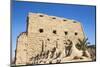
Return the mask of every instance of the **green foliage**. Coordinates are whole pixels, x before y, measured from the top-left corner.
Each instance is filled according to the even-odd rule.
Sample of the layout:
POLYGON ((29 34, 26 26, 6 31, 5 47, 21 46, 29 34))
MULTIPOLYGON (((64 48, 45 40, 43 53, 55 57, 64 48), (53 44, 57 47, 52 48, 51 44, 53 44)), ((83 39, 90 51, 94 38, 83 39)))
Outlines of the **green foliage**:
POLYGON ((76 47, 77 49, 85 51, 87 48, 88 44, 90 44, 90 42, 87 42, 88 38, 84 39, 86 38, 82 39, 84 40, 78 39, 79 43, 76 44, 76 47))

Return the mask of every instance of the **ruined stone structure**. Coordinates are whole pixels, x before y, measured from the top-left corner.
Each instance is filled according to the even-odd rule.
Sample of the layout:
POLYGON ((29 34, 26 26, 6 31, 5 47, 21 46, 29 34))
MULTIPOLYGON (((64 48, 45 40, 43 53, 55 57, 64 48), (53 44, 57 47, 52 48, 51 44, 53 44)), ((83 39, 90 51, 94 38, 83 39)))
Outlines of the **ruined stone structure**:
MULTIPOLYGON (((80 22, 68 19, 58 17, 54 16, 49 16, 44 14, 38 13, 29 13, 27 20, 27 31, 20 34, 17 39, 16 57, 16 61, 15 63, 16 65, 21 64, 21 65, 32 64, 43 64, 56 63, 71 62, 76 60, 73 60, 73 58, 78 57, 82 58, 83 56, 82 57, 82 53, 83 55, 82 50, 78 50, 75 46, 78 42, 78 39, 82 39, 81 40, 85 38, 84 33, 82 29, 82 27, 80 23, 80 22)), ((85 61, 89 61, 90 60, 89 58, 89 54, 87 51, 88 57, 85 57, 89 59, 85 59, 85 61)), ((77 61, 82 61, 78 59, 77 61)))

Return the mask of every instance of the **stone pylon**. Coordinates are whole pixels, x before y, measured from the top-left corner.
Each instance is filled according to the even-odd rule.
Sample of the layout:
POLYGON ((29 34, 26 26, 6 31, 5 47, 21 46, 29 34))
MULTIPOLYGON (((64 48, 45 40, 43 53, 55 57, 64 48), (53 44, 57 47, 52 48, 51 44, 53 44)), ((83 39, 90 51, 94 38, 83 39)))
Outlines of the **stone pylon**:
MULTIPOLYGON (((59 58, 61 61, 62 59, 62 58, 66 57, 66 53, 70 52, 74 52, 72 51, 70 51, 72 48, 69 50, 69 48, 67 49, 65 49, 65 47, 72 46, 78 43, 78 39, 82 39, 81 40, 85 38, 85 36, 80 22, 73 20, 68 19, 54 16, 49 16, 45 14, 39 13, 29 13, 27 19, 27 28, 26 32, 20 34, 17 39, 16 57, 16 65, 19 64, 23 65, 30 64, 38 64, 42 62, 43 59, 46 62, 42 64, 49 63, 48 61, 50 61, 54 59, 55 61, 52 63, 56 63, 57 60, 57 62, 60 61, 53 58, 55 57, 56 59, 56 54, 58 57, 60 52, 61 54, 59 58), (48 60, 44 59, 44 58, 47 54, 48 56, 48 60), (52 54, 54 55, 50 60, 51 55, 52 54), (48 54, 45 53, 50 53, 48 54), (55 51, 53 51, 54 49, 55 51), (54 52, 54 54, 52 53, 54 52), (50 58, 49 56, 50 54, 50 58), (42 61, 41 59, 42 57, 42 61), (37 60, 39 61, 36 61, 37 60)), ((72 58, 70 58, 68 59, 64 59, 64 62, 68 62, 66 61, 72 58)), ((81 56, 82 52, 81 50, 81 53, 79 52, 81 56)), ((75 49, 77 48, 73 47, 73 49, 75 49)), ((75 53, 71 55, 71 56, 75 54, 75 53)), ((79 50, 75 50, 77 51, 79 50)))

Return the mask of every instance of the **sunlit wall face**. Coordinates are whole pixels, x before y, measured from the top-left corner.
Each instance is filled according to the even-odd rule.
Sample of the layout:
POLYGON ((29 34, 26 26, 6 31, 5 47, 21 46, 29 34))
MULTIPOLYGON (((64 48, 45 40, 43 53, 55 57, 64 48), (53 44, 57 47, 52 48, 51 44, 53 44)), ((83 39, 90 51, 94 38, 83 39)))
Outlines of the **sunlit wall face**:
POLYGON ((83 29, 84 32, 86 37, 87 37, 89 42, 91 43, 90 45, 94 44, 95 46, 95 38, 96 28, 95 30, 96 26, 95 28, 96 22, 96 18, 95 20, 96 16, 95 14, 96 12, 96 8, 95 6, 81 5, 64 4, 45 3, 33 2, 32 2, 14 1, 13 3, 12 1, 11 9, 12 7, 11 12, 12 20, 11 18, 12 26, 12 54, 13 58, 15 54, 16 44, 17 36, 22 32, 26 31, 27 25, 26 23, 27 19, 28 18, 26 18, 29 12, 38 13, 42 13, 46 14, 51 15, 62 17, 70 19, 73 19, 78 21, 81 22, 83 29))

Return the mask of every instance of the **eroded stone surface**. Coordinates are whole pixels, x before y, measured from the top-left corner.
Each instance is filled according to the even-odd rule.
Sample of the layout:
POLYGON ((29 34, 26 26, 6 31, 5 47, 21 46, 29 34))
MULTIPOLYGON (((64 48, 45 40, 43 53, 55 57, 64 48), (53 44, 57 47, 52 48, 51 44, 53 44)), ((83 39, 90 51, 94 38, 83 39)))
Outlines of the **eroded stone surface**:
POLYGON ((72 61, 75 56, 80 57, 78 58, 82 57, 83 52, 79 50, 75 47, 75 43, 76 44, 78 43, 78 39, 82 39, 81 40, 85 37, 80 22, 72 20, 67 19, 54 16, 49 16, 44 14, 38 13, 29 13, 28 17, 28 21, 27 24, 28 22, 27 32, 23 33, 20 35, 19 36, 17 40, 16 58, 16 64, 41 64, 58 63, 72 61))

